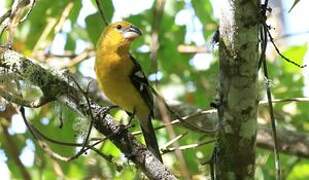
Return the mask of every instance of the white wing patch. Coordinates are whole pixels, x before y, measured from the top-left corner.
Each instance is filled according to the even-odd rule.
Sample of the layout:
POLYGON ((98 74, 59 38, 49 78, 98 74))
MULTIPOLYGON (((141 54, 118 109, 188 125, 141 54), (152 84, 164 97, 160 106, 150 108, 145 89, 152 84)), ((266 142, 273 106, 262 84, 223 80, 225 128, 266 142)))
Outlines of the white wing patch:
POLYGON ((143 91, 145 87, 144 88, 145 84, 143 82, 145 79, 144 73, 143 72, 139 70, 140 71, 136 71, 134 74, 134 76, 143 81, 140 81, 139 87, 139 91, 143 92, 141 91, 143 91))
POLYGON ((141 85, 140 87, 140 91, 143 91, 144 87, 144 85, 141 85))
POLYGON ((137 71, 133 74, 139 78, 145 78, 145 77, 142 71, 137 71))

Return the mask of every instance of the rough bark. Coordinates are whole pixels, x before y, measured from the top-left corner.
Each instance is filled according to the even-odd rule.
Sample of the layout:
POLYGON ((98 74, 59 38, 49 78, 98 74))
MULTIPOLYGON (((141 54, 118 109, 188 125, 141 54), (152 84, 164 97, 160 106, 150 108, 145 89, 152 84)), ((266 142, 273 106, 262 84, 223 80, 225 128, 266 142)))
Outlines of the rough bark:
MULTIPOLYGON (((73 87, 73 81, 69 82, 67 77, 63 76, 59 73, 44 69, 39 65, 35 64, 26 58, 12 50, 6 49, 0 47, 0 79, 4 79, 9 74, 13 74, 13 77, 24 80, 40 88, 43 94, 42 98, 37 102, 26 102, 14 97, 10 92, 5 93, 3 90, 0 91, 1 95, 7 100, 11 102, 30 107, 35 107, 48 102, 56 100, 62 103, 90 120, 91 115, 88 106, 88 104, 82 93, 75 87, 73 87)), ((176 177, 143 145, 138 142, 132 134, 114 121, 110 115, 105 116, 104 112, 105 108, 90 100, 91 112, 94 117, 94 126, 99 132, 106 136, 131 160, 146 174, 149 179, 176 179, 176 177)))
POLYGON ((259 4, 257 0, 223 0, 221 8, 220 26, 219 55, 220 72, 219 89, 219 96, 218 113, 220 126, 218 136, 218 143, 216 155, 216 175, 217 179, 253 179, 255 168, 255 145, 257 129, 257 109, 258 103, 257 74, 258 70, 257 66, 258 62, 258 30, 259 4))

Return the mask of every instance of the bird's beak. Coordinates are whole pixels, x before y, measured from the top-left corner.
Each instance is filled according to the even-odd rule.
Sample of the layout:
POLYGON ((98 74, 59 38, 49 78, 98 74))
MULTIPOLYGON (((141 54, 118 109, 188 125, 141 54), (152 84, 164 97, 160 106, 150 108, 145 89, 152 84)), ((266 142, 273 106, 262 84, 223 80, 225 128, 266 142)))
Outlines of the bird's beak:
POLYGON ((142 35, 142 31, 138 28, 135 26, 131 25, 123 31, 124 38, 131 40, 133 40, 142 35))

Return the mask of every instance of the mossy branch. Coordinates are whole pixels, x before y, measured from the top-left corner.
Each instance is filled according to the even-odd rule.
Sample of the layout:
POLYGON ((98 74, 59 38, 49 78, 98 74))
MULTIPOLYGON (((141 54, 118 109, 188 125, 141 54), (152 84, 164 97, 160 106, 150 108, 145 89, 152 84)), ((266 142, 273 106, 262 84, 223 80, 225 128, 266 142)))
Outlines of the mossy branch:
MULTIPOLYGON (((16 74, 19 78, 28 82, 32 85, 34 85, 40 88, 42 92, 42 97, 47 102, 57 100, 90 120, 90 116, 87 103, 83 95, 77 89, 73 87, 65 76, 60 73, 45 69, 41 66, 32 62, 31 60, 12 50, 7 49, 0 47, 0 76, 5 76, 7 72, 16 74)), ((111 138, 109 139, 131 160, 151 179, 175 179, 177 178, 149 151, 145 148, 145 146, 139 143, 132 134, 125 130, 120 125, 116 123, 111 116, 104 113, 107 107, 102 107, 91 100, 90 104, 94 118, 94 126, 100 133, 111 138)), ((19 101, 13 102, 12 99, 7 99, 18 105, 19 101)), ((25 104, 19 104, 23 106, 25 104)))

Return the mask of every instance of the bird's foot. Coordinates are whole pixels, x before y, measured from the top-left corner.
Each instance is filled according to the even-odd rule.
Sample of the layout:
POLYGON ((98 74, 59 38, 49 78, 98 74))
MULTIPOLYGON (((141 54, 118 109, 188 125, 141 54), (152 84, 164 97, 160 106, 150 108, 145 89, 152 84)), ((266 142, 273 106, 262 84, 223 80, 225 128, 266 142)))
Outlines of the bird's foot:
POLYGON ((101 119, 105 119, 106 116, 112 109, 119 108, 119 106, 113 105, 105 107, 101 109, 100 108, 98 115, 101 116, 101 119))
POLYGON ((128 112, 126 113, 129 115, 129 119, 127 125, 124 126, 128 129, 132 127, 134 127, 134 123, 133 125, 132 122, 135 116, 136 112, 135 107, 132 113, 128 112))

